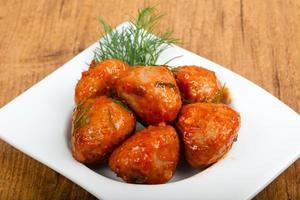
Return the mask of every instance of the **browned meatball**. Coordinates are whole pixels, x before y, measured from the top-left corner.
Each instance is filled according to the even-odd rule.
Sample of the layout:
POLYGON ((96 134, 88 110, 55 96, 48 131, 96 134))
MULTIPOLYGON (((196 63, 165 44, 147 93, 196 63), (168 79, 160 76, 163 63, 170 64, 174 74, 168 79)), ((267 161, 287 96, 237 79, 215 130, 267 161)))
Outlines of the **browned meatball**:
POLYGON ((176 67, 174 71, 175 76, 177 84, 184 99, 188 101, 189 103, 194 102, 213 102, 217 95, 220 89, 219 83, 214 72, 200 67, 194 66, 184 66, 180 67, 176 67))
POLYGON ((92 61, 89 70, 82 73, 82 77, 78 82, 75 89, 75 101, 78 105, 82 101, 83 101, 89 98, 95 97, 100 95, 107 94, 110 88, 114 86, 116 80, 122 72, 128 69, 128 65, 122 61, 116 60, 106 60, 101 62, 92 61))
POLYGON ((175 129, 168 125, 160 124, 157 126, 150 126, 132 136, 127 140, 113 152, 109 159, 109 166, 115 173, 125 181, 131 183, 159 184, 169 181, 172 177, 175 171, 179 157, 179 141, 175 129))
POLYGON ((115 102, 110 98, 103 96, 93 99, 89 99, 83 103, 79 104, 73 114, 73 124, 71 141, 72 147, 72 153, 75 159, 84 163, 99 163, 118 145, 128 137, 133 131, 135 127, 135 118, 133 113, 115 102))
POLYGON ((223 104, 203 103, 195 103, 183 106, 182 110, 176 123, 176 125, 181 135, 184 144, 185 156, 190 165, 194 167, 201 167, 209 165, 216 162, 219 159, 230 149, 233 142, 237 135, 240 125, 240 117, 239 113, 235 111, 228 106, 223 104))
POLYGON ((143 121, 149 124, 156 124, 160 122, 169 122, 175 119, 177 114, 181 107, 181 100, 180 93, 172 73, 165 67, 161 66, 157 66, 147 67, 135 66, 137 67, 131 67, 125 72, 121 75, 119 80, 116 83, 116 87, 117 95, 121 98, 126 101, 129 106, 134 110, 141 119, 143 121))

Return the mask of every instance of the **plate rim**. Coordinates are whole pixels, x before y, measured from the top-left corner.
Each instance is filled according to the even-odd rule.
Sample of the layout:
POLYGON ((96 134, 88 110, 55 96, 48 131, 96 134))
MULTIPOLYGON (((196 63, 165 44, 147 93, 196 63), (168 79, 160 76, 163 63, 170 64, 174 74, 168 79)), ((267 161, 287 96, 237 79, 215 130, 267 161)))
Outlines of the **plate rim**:
MULTIPOLYGON (((86 190, 95 196, 101 199, 101 195, 93 190, 90 189, 86 184, 82 184, 75 176, 71 176, 63 170, 49 162, 42 159, 38 156, 31 152, 27 151, 27 149, 6 138, 0 132, 0 139, 1 139, 15 148, 19 150, 37 161, 38 161, 64 176, 73 182, 86 190)), ((50 77, 55 76, 55 74, 77 58, 80 55, 86 53, 90 51, 97 45, 98 41, 97 41, 91 45, 81 52, 76 55, 60 67, 55 70, 33 85, 5 105, 0 109, 0 117, 3 110, 7 109, 22 97, 26 93, 28 93, 36 87, 39 87, 41 83, 46 82, 50 77)), ((291 112, 297 115, 299 120, 300 118, 299 114, 287 105, 271 94, 264 89, 257 85, 251 81, 236 73, 214 62, 200 56, 194 53, 176 45, 173 45, 175 48, 185 52, 203 60, 203 59, 212 64, 224 70, 234 74, 235 76, 253 86, 257 89, 264 93, 273 97, 279 103, 291 112)), ((256 195, 262 190, 294 162, 300 157, 300 147, 299 151, 295 153, 292 157, 284 166, 278 167, 275 173, 266 181, 258 187, 245 199, 249 199, 252 198, 256 195)), ((176 185, 180 182, 182 183, 193 177, 192 177, 176 182, 169 183, 165 184, 153 185, 133 185, 136 187, 150 187, 154 188, 158 187, 162 187, 164 188, 172 185, 176 185)), ((110 179, 94 172, 90 172, 101 176, 104 182, 109 181, 112 185, 111 181, 117 184, 125 184, 110 179)), ((129 22, 124 22, 119 25, 116 29, 119 29, 128 26, 129 22)), ((132 185, 130 184, 124 183, 127 185, 132 185)))

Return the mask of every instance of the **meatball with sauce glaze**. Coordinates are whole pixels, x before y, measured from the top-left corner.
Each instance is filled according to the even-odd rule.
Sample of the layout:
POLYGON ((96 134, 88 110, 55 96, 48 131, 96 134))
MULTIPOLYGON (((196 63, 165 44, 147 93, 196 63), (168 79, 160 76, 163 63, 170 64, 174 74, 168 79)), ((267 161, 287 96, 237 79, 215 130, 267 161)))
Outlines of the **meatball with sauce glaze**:
POLYGON ((139 116, 141 120, 147 124, 157 124, 161 122, 165 122, 167 123, 173 121, 176 117, 181 107, 181 98, 180 93, 173 75, 170 70, 163 66, 149 66, 145 67, 139 66, 131 67, 125 72, 122 74, 119 79, 116 83, 116 88, 117 95, 127 103, 135 112, 139 116))
POLYGON ((105 96, 100 96, 99 98, 89 99, 78 105, 73 114, 73 123, 71 141, 73 157, 80 162, 90 164, 95 163, 99 163, 118 145, 122 142, 134 131, 135 125, 135 118, 132 112, 121 106, 112 99, 105 96))
POLYGON ((109 166, 115 173, 125 181, 131 183, 158 184, 165 183, 171 179, 175 171, 179 157, 179 140, 175 129, 171 126, 163 124, 159 124, 158 126, 150 126, 132 136, 127 140, 113 152, 109 159, 109 166))
POLYGON ((183 140, 186 159, 191 166, 196 168, 206 166, 216 162, 231 148, 233 142, 237 137, 237 132, 240 126, 240 114, 228 106, 224 104, 202 103, 195 103, 183 106, 183 107, 176 123, 176 126, 183 140))
POLYGON ((175 76, 177 84, 184 99, 188 101, 189 103, 194 102, 213 102, 217 95, 220 89, 219 83, 216 76, 214 72, 201 67, 193 66, 183 66, 174 68, 173 72, 175 76))
POLYGON ((107 94, 109 90, 113 87, 120 74, 128 69, 128 65, 124 62, 117 60, 111 59, 100 62, 93 60, 88 70, 82 73, 82 77, 78 82, 75 89, 75 100, 76 104, 78 104, 86 99, 95 97, 101 95, 107 94))

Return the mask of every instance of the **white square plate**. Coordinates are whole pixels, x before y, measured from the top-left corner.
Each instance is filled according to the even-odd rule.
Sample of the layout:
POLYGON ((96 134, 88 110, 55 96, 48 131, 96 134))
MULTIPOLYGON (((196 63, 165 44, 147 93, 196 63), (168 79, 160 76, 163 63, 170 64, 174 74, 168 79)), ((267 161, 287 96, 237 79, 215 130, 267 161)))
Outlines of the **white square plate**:
MULTIPOLYGON (((228 154, 221 160, 202 172, 188 169, 179 169, 170 183, 159 185, 142 185, 128 184, 120 181, 105 167, 96 170, 92 170, 73 159, 69 148, 70 118, 74 104, 73 98, 75 85, 81 74, 93 57, 93 51, 98 44, 95 43, 54 72, 9 103, 0 110, 0 138, 28 155, 50 167, 84 188, 98 198, 107 199, 221 199, 250 199, 261 190, 300 156, 300 118, 298 114, 263 89, 242 77, 208 60, 176 46, 167 50, 161 57, 162 62, 172 57, 182 55, 182 57, 172 61, 169 65, 198 65, 215 71, 219 79, 229 87, 233 95, 234 108, 241 113, 242 123, 238 139, 228 154)), ((128 23, 123 23, 119 28, 125 27, 128 23)))

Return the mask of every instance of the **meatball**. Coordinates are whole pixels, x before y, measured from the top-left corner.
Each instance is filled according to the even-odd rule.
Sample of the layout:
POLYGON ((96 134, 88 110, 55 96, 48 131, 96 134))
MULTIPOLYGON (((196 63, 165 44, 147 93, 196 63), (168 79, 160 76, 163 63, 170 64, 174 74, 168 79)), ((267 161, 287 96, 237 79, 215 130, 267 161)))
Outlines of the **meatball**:
POLYGON ((191 166, 196 168, 206 166, 216 162, 219 159, 230 149, 233 142, 237 137, 237 133, 240 126, 240 114, 228 106, 223 104, 205 103, 195 103, 183 106, 182 111, 180 112, 176 126, 180 133, 184 144, 184 150, 186 159, 191 166))
POLYGON ((159 124, 158 126, 150 126, 132 136, 127 140, 113 152, 109 159, 109 166, 115 173, 125 181, 131 183, 135 183, 156 184, 165 183, 171 179, 175 171, 179 157, 179 140, 175 129, 171 126, 163 124, 159 124))
POLYGON ((119 76, 122 72, 128 69, 128 65, 121 61, 117 60, 106 60, 101 62, 97 62, 93 60, 88 71, 83 72, 81 78, 78 82, 75 89, 75 101, 78 105, 80 102, 92 97, 95 97, 100 95, 107 94, 110 88, 114 86, 115 82, 119 76))
POLYGON ((219 83, 214 72, 201 67, 193 66, 181 66, 183 67, 178 67, 173 70, 176 80, 178 86, 183 97, 186 101, 190 103, 195 102, 213 102, 217 96, 220 89, 219 83))
POLYGON ((181 100, 180 93, 173 75, 166 67, 162 66, 149 66, 145 67, 137 66, 136 67, 132 67, 122 74, 119 79, 116 83, 116 91, 117 95, 127 103, 135 112, 144 123, 149 124, 157 124, 160 122, 170 122, 174 120, 181 107, 181 100))
POLYGON ((71 141, 73 158, 83 163, 99 163, 118 145, 123 141, 134 131, 135 125, 135 118, 132 112, 121 106, 112 99, 105 96, 100 96, 99 98, 89 99, 78 105, 73 114, 73 123, 71 141))

